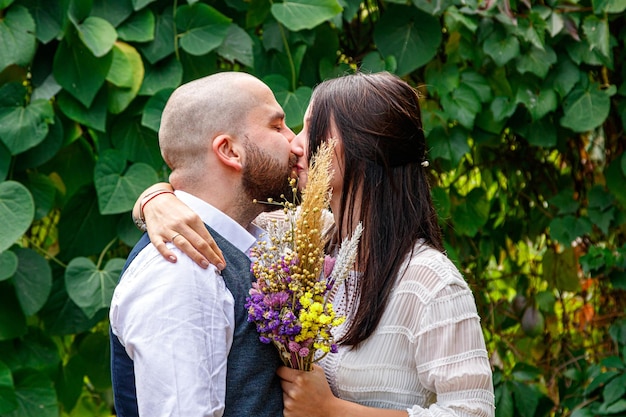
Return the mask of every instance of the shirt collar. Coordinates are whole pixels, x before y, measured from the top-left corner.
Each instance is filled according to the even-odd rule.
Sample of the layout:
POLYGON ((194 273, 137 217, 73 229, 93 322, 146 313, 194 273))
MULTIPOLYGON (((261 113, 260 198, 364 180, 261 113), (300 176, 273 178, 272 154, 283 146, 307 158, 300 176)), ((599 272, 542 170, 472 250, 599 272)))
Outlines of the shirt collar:
POLYGON ((210 204, 186 192, 180 190, 176 190, 175 195, 192 210, 199 215, 203 222, 213 229, 237 248, 249 256, 249 250, 258 240, 262 239, 261 235, 265 231, 252 223, 246 229, 230 217, 210 204))

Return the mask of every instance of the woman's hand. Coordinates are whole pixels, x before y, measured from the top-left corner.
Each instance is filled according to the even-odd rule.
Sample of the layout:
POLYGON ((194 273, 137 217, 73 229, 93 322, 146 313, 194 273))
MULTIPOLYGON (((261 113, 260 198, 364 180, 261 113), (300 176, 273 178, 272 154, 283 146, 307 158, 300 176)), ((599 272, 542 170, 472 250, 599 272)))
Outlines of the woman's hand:
POLYGON ((277 373, 280 378, 283 391, 284 417, 408 417, 408 410, 399 410, 383 409, 368 407, 335 397, 329 386, 322 368, 314 364, 312 371, 307 372, 280 366, 277 373))
POLYGON ((177 261, 175 254, 166 246, 166 242, 171 242, 183 252, 189 256, 199 265, 206 269, 211 263, 221 270, 225 267, 226 263, 221 251, 209 233, 200 217, 177 198, 173 193, 156 191, 160 190, 173 190, 169 183, 160 183, 149 188, 140 196, 133 210, 133 217, 141 218, 142 214, 145 221, 150 239, 162 256, 173 263, 177 261))
POLYGON ((280 367, 277 372, 278 375, 281 379, 281 384, 283 391, 284 417, 328 417, 338 415, 333 407, 337 403, 341 401, 335 397, 331 391, 322 368, 318 366, 314 365, 312 371, 301 371, 285 367, 280 367))

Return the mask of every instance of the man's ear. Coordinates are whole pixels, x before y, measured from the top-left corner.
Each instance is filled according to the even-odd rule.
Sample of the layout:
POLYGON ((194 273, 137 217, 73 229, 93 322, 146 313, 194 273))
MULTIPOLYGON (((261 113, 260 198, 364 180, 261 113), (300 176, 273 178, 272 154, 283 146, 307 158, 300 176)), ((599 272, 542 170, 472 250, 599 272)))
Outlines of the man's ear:
POLYGON ((219 135, 214 138, 212 144, 212 148, 214 153, 220 162, 238 171, 242 170, 243 164, 243 151, 238 141, 234 140, 232 136, 224 134, 223 135, 219 135))

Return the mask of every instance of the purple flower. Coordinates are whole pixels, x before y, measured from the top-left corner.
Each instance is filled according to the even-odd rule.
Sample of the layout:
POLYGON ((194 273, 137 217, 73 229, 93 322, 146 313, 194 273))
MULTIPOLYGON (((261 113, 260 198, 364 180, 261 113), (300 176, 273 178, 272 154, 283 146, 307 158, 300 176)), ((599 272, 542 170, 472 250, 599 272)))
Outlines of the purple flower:
POLYGON ((271 306, 281 306, 286 303, 289 298, 289 296, 285 291, 281 291, 281 292, 271 294, 269 300, 270 300, 268 304, 271 306))
POLYGON ((331 274, 335 265, 336 260, 335 258, 328 255, 325 255, 324 259, 323 268, 324 278, 328 278, 331 274))
POLYGON ((298 353, 301 357, 305 357, 308 356, 309 352, 310 352, 308 348, 304 347, 300 349, 298 353))

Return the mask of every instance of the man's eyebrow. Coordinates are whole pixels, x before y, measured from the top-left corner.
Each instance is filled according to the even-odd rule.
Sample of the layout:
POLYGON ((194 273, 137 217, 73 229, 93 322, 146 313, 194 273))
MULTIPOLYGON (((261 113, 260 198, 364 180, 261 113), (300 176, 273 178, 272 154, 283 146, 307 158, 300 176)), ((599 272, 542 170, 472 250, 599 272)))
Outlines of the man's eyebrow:
POLYGON ((285 114, 286 113, 277 111, 271 116, 270 120, 273 121, 280 120, 284 120, 285 118, 285 114))

